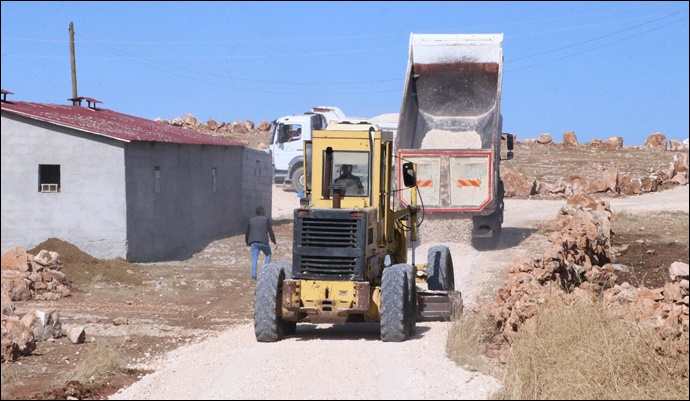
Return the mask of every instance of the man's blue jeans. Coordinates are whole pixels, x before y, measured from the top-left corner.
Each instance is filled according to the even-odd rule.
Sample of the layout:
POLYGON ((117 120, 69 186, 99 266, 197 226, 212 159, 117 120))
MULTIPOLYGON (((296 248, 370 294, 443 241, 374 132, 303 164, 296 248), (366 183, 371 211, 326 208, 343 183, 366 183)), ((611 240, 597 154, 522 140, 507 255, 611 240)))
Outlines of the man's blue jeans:
POLYGON ((272 254, 269 244, 261 242, 254 242, 250 245, 252 254, 251 274, 253 279, 256 279, 257 275, 257 266, 259 254, 261 252, 263 252, 265 256, 264 265, 270 263, 272 254))

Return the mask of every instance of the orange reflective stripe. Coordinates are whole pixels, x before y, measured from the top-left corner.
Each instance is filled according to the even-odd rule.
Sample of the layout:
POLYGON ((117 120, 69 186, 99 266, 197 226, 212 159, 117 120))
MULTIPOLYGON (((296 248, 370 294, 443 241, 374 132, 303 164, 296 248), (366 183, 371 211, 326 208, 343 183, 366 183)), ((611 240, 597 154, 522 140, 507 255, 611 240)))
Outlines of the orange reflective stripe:
POLYGON ((417 186, 420 187, 433 187, 433 181, 431 180, 418 180, 417 182, 417 186))
POLYGON ((458 180, 457 182, 457 186, 461 187, 464 186, 470 186, 479 187, 481 183, 481 180, 458 180))

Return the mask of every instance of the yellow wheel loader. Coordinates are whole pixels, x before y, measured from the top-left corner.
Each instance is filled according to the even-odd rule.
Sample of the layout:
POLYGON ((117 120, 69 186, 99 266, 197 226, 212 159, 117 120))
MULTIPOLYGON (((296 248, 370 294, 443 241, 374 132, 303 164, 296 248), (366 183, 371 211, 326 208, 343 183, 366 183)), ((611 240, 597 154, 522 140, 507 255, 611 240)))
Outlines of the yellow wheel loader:
POLYGON ((392 134, 381 130, 375 124, 339 122, 313 132, 312 140, 304 142, 305 192, 298 209, 294 209, 294 232, 292 260, 269 263, 260 270, 255 288, 254 311, 255 338, 260 342, 273 342, 295 333, 298 323, 307 322, 313 324, 347 324, 361 322, 379 322, 382 342, 404 342, 415 334, 417 320, 448 320, 461 305, 461 294, 455 290, 452 260, 448 246, 436 245, 429 250, 425 264, 416 264, 408 259, 408 247, 413 246, 417 235, 416 164, 402 160, 395 160, 392 134), (396 210, 394 199, 397 191, 408 191, 411 204, 396 210), (394 181, 401 176, 400 183, 394 181))

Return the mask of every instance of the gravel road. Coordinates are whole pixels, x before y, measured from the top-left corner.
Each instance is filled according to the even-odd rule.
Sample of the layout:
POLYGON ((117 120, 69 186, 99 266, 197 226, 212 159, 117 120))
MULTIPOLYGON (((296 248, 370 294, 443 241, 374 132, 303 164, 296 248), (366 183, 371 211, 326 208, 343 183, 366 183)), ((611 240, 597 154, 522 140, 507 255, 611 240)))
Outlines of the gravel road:
MULTIPOLYGON (((488 399, 501 385, 495 378, 460 368, 448 359, 445 352, 448 322, 421 322, 413 339, 402 343, 381 343, 377 324, 368 324, 337 326, 299 324, 296 335, 277 343, 257 343, 254 337, 253 325, 250 321, 243 325, 176 350, 142 367, 156 371, 115 394, 109 399, 405 399, 416 400, 439 399, 488 399)), ((521 200, 507 199, 502 237, 497 250, 478 252, 463 243, 449 243, 455 267, 456 288, 462 292, 466 307, 470 307, 502 283, 507 268, 516 257, 526 254, 535 246, 528 238, 540 222, 552 219, 565 202, 561 200, 521 200)), ((613 212, 625 211, 633 213, 663 210, 689 211, 688 186, 661 192, 627 198, 609 199, 613 212)), ((273 219, 288 218, 297 202, 294 192, 278 189, 274 191, 273 219)), ((426 255, 426 250, 435 243, 419 244, 415 255, 426 255)))

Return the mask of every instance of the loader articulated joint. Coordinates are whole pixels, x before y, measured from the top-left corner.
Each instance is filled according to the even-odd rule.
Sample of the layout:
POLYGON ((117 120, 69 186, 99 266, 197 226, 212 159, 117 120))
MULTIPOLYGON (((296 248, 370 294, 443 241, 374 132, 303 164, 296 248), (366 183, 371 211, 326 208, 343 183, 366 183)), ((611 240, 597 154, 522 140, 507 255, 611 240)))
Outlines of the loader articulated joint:
POLYGON ((407 208, 410 214, 414 214, 419 213, 420 209, 420 207, 418 206, 408 205, 407 208))

